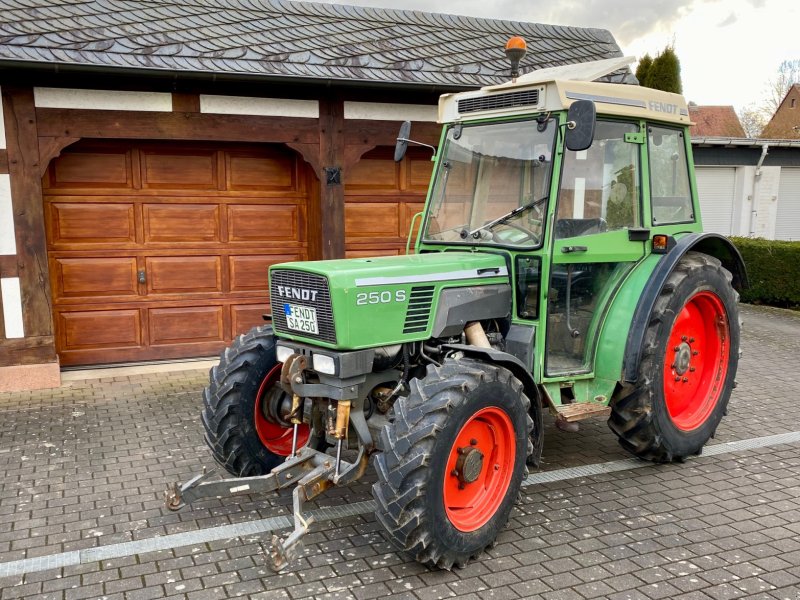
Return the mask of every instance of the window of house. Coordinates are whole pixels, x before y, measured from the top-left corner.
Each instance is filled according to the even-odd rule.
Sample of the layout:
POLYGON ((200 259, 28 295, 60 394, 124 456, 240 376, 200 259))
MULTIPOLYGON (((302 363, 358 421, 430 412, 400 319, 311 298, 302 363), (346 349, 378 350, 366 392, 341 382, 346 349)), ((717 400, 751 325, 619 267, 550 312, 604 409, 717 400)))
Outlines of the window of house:
POLYGON ((661 225, 673 223, 691 222, 695 220, 692 201, 684 136, 683 131, 666 127, 650 126, 648 130, 648 145, 650 172, 652 216, 654 225, 661 225))

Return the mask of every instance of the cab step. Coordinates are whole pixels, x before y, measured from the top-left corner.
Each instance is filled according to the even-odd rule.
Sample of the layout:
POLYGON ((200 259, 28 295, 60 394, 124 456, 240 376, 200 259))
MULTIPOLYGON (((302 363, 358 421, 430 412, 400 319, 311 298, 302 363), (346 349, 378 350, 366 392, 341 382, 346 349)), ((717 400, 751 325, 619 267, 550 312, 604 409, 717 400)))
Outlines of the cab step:
POLYGON ((603 404, 593 403, 572 403, 568 404, 562 404, 554 407, 558 415, 568 422, 573 422, 583 420, 595 416, 605 416, 609 415, 611 410, 609 406, 603 404))

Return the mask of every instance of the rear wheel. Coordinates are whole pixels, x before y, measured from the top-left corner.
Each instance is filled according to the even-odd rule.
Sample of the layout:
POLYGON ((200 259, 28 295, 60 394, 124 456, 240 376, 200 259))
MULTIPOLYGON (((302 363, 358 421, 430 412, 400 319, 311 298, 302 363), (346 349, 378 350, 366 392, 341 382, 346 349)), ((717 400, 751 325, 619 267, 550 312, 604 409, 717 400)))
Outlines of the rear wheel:
POLYGON ((381 435, 383 452, 376 456, 377 483, 372 486, 377 504, 376 515, 396 545, 422 563, 449 569, 454 565, 462 566, 492 543, 505 525, 527 471, 525 458, 534 451, 530 439, 533 422, 528 413, 530 402, 523 392, 521 383, 506 369, 466 359, 448 360, 440 367, 429 367, 425 378, 412 380, 410 395, 397 400, 394 407, 394 421, 385 427, 381 435))
POLYGON ((739 297, 731 285, 731 275, 716 258, 690 251, 678 264, 667 280, 654 307, 644 344, 637 382, 612 401, 609 426, 618 436, 622 446, 637 456, 658 462, 681 460, 692 454, 699 454, 726 412, 737 368, 740 332, 737 303, 739 297))
MULTIPOLYGON (((275 354, 275 341, 270 326, 252 328, 247 334, 239 336, 221 355, 219 364, 211 369, 209 386, 204 389, 202 419, 205 431, 205 439, 215 460, 233 476, 253 476, 267 473, 291 454, 293 428, 274 416, 291 400, 279 384, 282 363, 277 362, 275 354)), ((298 435, 298 448, 310 442, 312 432, 307 424, 300 424, 298 435)), ((315 447, 325 442, 314 437, 315 447)))

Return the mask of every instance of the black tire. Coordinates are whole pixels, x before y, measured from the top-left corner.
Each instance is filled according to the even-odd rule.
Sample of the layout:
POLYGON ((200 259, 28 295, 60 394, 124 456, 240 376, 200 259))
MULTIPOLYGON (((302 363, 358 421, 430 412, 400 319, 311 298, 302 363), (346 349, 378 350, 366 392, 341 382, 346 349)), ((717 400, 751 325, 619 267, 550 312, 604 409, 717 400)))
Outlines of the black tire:
MULTIPOLYGON (((731 285, 732 276, 715 257, 696 252, 688 252, 679 262, 665 283, 655 304, 644 340, 637 381, 634 385, 622 387, 611 403, 611 413, 608 423, 624 448, 638 457, 656 462, 683 461, 687 456, 700 454, 704 445, 715 433, 722 418, 727 412, 727 407, 733 387, 739 358, 740 325, 738 314, 738 295, 731 285), (719 303, 727 323, 727 340, 720 343, 723 348, 727 342, 727 369, 723 371, 723 360, 712 367, 723 382, 716 393, 706 396, 706 403, 697 409, 696 423, 688 419, 678 428, 679 416, 671 416, 665 389, 665 367, 668 356, 672 362, 672 353, 677 353, 686 342, 674 347, 669 343, 673 329, 681 310, 699 294, 719 303), (711 406, 715 395, 717 401, 711 406)), ((676 378, 686 375, 687 364, 681 364, 682 372, 672 371, 676 378)), ((694 355, 687 349, 687 356, 694 355)))
POLYGON ((378 478, 372 489, 377 504, 376 515, 395 545, 423 564, 449 569, 454 565, 462 567, 492 544, 507 522, 511 510, 518 497, 521 484, 527 474, 526 457, 534 451, 529 437, 534 424, 529 415, 530 401, 524 394, 521 383, 507 369, 468 359, 447 359, 441 367, 428 366, 424 380, 412 379, 408 397, 399 397, 394 406, 394 421, 381 432, 382 452, 376 456, 375 464, 378 478), (497 407, 508 417, 514 432, 514 457, 510 480, 500 503, 486 523, 472 531, 465 532, 454 527, 447 515, 444 499, 444 487, 448 460, 461 428, 478 412, 487 407, 497 407))
MULTIPOLYGON (((235 476, 255 476, 267 473, 285 460, 285 456, 270 451, 260 439, 255 426, 255 406, 259 389, 266 376, 277 364, 275 342, 271 326, 265 325, 251 329, 248 333, 237 337, 230 346, 221 353, 220 362, 210 370, 210 381, 203 394, 204 407, 201 415, 205 433, 205 440, 215 460, 229 473, 235 476)), ((312 437, 311 442, 318 446, 325 441, 312 437)))

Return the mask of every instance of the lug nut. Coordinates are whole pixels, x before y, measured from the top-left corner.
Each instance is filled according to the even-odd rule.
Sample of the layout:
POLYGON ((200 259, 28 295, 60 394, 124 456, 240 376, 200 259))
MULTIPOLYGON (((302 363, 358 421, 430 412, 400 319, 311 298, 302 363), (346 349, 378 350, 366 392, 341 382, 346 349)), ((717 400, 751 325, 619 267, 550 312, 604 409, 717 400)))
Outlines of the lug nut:
POLYGON ((686 336, 682 336, 681 339, 682 341, 686 342, 688 339, 688 337, 686 336))
POLYGON ((689 381, 688 378, 684 377, 683 380, 684 384, 685 383, 689 381))
POLYGON ((458 477, 459 473, 458 470, 455 469, 451 471, 451 475, 454 476, 458 477))
POLYGON ((682 379, 678 376, 676 376, 675 379, 676 382, 681 380, 682 379))
POLYGON ((695 367, 691 367, 689 368, 690 372, 695 372, 696 368, 695 370, 695 367))
POLYGON ((695 338, 690 338, 689 341, 689 343, 693 343, 695 342, 695 338))
POLYGON ((696 350, 692 352, 692 355, 695 356, 699 355, 699 351, 696 351, 696 350))
POLYGON ((477 439, 473 438, 470 441, 470 445, 475 446, 479 443, 478 442, 477 439))
POLYGON ((679 352, 680 348, 679 346, 675 346, 674 348, 674 352, 679 352))

